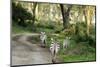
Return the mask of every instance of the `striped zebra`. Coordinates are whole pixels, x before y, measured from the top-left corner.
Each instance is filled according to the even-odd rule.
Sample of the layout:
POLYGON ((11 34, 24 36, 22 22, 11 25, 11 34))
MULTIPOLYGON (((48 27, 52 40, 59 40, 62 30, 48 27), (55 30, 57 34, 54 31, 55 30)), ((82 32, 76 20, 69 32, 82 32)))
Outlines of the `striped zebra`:
POLYGON ((41 32, 40 34, 41 46, 44 47, 46 46, 46 42, 47 36, 45 33, 46 32, 41 32))
POLYGON ((58 42, 54 41, 54 39, 52 37, 51 40, 50 50, 52 57, 52 62, 55 63, 56 61, 56 55, 57 55, 60 48, 60 44, 59 46, 58 42))

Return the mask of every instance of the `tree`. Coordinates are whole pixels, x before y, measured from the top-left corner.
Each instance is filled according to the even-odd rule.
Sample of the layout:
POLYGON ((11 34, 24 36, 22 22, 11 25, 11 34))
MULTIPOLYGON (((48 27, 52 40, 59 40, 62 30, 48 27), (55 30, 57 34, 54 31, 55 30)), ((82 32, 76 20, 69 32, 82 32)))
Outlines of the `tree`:
POLYGON ((16 4, 14 1, 12 4, 12 19, 17 22, 18 25, 25 27, 27 26, 25 22, 25 20, 29 19, 27 20, 29 20, 33 19, 32 18, 31 12, 30 14, 25 8, 24 9, 20 3, 16 4))
POLYGON ((34 27, 35 18, 35 14, 37 3, 33 3, 32 10, 33 14, 33 18, 32 21, 33 19, 33 24, 32 24, 34 27))
POLYGON ((95 12, 95 8, 90 6, 85 6, 84 8, 84 12, 85 20, 87 27, 87 32, 86 30, 87 35, 88 37, 90 33, 90 29, 92 22, 95 12))
POLYGON ((73 5, 69 5, 67 11, 65 8, 63 4, 60 4, 62 14, 63 20, 63 25, 64 29, 68 28, 68 24, 69 24, 70 17, 69 17, 72 6, 73 5))

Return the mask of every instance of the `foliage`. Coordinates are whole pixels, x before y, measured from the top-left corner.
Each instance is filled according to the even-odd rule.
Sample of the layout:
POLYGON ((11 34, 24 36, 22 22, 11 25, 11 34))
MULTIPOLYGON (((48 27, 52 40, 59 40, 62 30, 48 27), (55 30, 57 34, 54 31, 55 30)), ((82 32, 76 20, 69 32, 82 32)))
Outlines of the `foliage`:
POLYGON ((17 24, 21 25, 22 26, 27 26, 27 23, 26 25, 25 20, 29 19, 27 20, 29 20, 33 19, 32 18, 31 12, 30 14, 26 9, 22 7, 20 3, 17 4, 13 3, 12 4, 12 19, 17 22, 17 24))
POLYGON ((13 23, 12 30, 12 32, 16 34, 19 33, 30 33, 28 32, 32 33, 32 30, 30 28, 26 27, 27 28, 17 25, 17 22, 15 21, 11 22, 13 23))
POLYGON ((97 46, 95 45, 96 43, 96 37, 94 35, 90 35, 88 38, 89 45, 95 47, 97 46))

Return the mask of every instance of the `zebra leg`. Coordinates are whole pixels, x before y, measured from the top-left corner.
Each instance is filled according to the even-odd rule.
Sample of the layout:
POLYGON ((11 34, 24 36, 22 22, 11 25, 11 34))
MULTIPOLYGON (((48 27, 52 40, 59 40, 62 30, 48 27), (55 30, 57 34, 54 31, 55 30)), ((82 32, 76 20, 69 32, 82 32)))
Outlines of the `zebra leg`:
POLYGON ((42 43, 42 47, 45 47, 45 43, 43 39, 42 43))
POLYGON ((46 47, 46 40, 44 40, 43 43, 43 47, 46 47))
POLYGON ((52 61, 54 63, 56 63, 56 52, 54 50, 52 61))
POLYGON ((41 40, 41 47, 44 47, 44 42, 45 41, 41 40))

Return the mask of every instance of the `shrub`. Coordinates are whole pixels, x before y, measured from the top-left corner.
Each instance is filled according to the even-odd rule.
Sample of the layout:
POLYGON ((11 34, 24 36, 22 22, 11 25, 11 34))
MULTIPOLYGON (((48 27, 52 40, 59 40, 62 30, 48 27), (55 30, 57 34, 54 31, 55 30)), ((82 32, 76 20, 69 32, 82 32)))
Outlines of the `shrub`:
POLYGON ((96 47, 96 40, 95 36, 91 35, 88 37, 88 42, 90 46, 95 47, 96 47))

